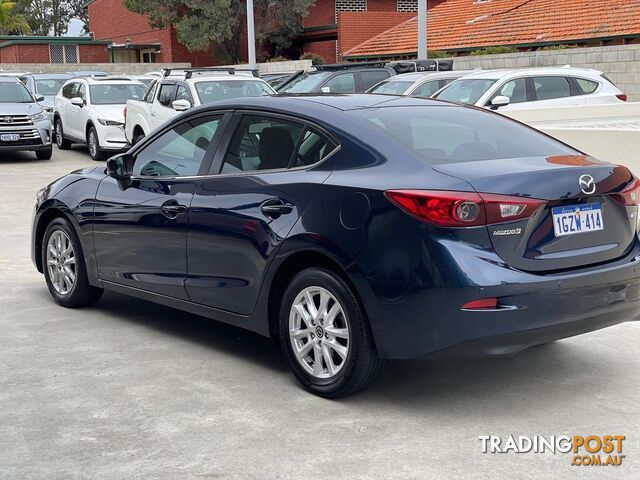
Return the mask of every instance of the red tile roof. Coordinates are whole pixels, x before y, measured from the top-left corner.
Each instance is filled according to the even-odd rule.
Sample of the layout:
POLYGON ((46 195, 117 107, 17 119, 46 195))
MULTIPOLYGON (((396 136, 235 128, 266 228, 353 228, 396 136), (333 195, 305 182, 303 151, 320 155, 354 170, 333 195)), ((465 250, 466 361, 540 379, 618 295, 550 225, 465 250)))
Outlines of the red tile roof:
MULTIPOLYGON (((428 15, 428 49, 433 50, 457 50, 496 45, 520 45, 554 43, 565 43, 581 40, 625 36, 640 36, 640 0, 490 0, 478 2, 478 0, 446 0, 429 8, 428 15)), ((417 53, 417 16, 396 26, 343 53, 344 57, 380 56, 417 53)))

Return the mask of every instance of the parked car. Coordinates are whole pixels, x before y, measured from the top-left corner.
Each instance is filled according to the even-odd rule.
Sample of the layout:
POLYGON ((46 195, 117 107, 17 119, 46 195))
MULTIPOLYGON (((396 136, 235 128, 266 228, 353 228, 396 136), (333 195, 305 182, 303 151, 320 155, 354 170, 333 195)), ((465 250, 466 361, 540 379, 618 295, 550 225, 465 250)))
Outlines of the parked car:
POLYGON ((480 106, 497 110, 591 105, 612 104, 626 101, 627 97, 601 72, 596 70, 565 67, 558 68, 543 68, 485 71, 474 73, 451 83, 435 94, 434 98, 480 106))
POLYGON ((155 129, 178 114, 195 106, 238 97, 251 97, 276 94, 275 90, 265 81, 257 77, 257 72, 248 70, 212 67, 181 70, 167 70, 163 78, 155 81, 148 89, 143 99, 132 99, 127 102, 125 117, 125 130, 127 139, 132 145, 137 143, 155 129))
POLYGON ((0 151, 34 151, 39 160, 49 160, 52 155, 51 132, 51 121, 48 114, 37 101, 44 101, 42 97, 35 98, 16 77, 0 76, 0 151))
POLYGON ((134 98, 142 99, 146 90, 143 83, 124 77, 81 77, 68 80, 55 98, 54 109, 55 140, 59 149, 69 149, 72 143, 84 143, 88 145, 90 157, 94 160, 101 160, 109 152, 118 152, 127 148, 127 141, 124 134, 124 116, 123 109, 128 99, 134 98))
POLYGON ((18 78, 29 73, 29 72, 9 71, 0 70, 0 77, 11 77, 18 78))
POLYGON ((148 88, 158 77, 157 77, 153 75, 135 75, 131 76, 127 76, 142 83, 148 88))
POLYGON ((278 93, 283 94, 314 93, 362 93, 383 80, 396 75, 396 71, 382 63, 345 63, 332 65, 317 65, 314 71, 301 72, 291 77, 277 88, 278 93))
POLYGON ((369 89, 366 93, 416 96, 426 98, 431 96, 445 86, 455 80, 474 72, 469 70, 459 71, 427 72, 406 73, 392 77, 381 82, 369 89))
POLYGON ((106 77, 112 75, 108 72, 93 70, 79 70, 75 71, 65 72, 75 77, 106 77))
POLYGON ((427 99, 365 95, 238 98, 192 109, 162 126, 126 153, 107 160, 107 166, 78 170, 38 191, 33 228, 32 257, 56 302, 67 308, 91 305, 105 288, 188 311, 274 337, 294 375, 310 392, 327 397, 344 396, 366 388, 375 378, 384 359, 514 354, 528 347, 640 318, 640 239, 638 233, 639 180, 625 167, 599 162, 542 133, 493 112, 427 99))
POLYGON ((260 78, 261 78, 268 82, 273 88, 277 89, 281 85, 290 79, 292 76, 297 75, 304 73, 304 70, 300 70, 296 72, 284 73, 272 73, 260 74, 260 78))
POLYGON ((49 114, 53 125, 53 110, 55 97, 59 92, 65 82, 72 77, 70 74, 46 73, 32 73, 19 77, 20 81, 24 84, 34 97, 44 97, 43 101, 39 102, 49 114))

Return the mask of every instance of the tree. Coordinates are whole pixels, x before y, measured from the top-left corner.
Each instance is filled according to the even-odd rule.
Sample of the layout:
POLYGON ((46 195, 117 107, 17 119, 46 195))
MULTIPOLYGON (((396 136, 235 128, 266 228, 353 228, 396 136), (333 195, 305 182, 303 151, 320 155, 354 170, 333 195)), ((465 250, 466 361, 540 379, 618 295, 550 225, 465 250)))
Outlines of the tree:
POLYGON ((0 0, 0 34, 20 34, 29 33, 30 29, 29 25, 25 19, 16 9, 16 5, 13 1, 7 0, 0 0))
MULTIPOLYGON (((222 60, 229 63, 240 62, 240 46, 246 14, 246 1, 240 0, 125 0, 125 7, 134 12, 148 15, 151 26, 155 28, 163 28, 169 25, 174 26, 179 41, 191 51, 201 51, 210 49, 213 43, 214 53, 222 60)), ((302 19, 315 0, 254 0, 256 38, 272 55, 278 55, 291 45, 292 40, 302 31, 302 19)))
POLYGON ((29 24, 32 32, 37 35, 45 35, 61 36, 65 35, 68 31, 69 24, 72 19, 80 19, 85 25, 85 32, 87 21, 87 13, 83 6, 87 1, 84 0, 16 0, 17 9, 29 24))

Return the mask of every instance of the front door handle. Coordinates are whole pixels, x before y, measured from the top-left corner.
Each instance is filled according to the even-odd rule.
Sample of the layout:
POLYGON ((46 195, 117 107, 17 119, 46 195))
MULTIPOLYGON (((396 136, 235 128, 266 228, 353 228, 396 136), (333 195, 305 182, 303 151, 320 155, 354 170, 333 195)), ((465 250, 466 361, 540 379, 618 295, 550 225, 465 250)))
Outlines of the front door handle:
POLYGON ((161 205, 161 210, 164 216, 170 219, 175 219, 179 215, 185 213, 187 209, 187 207, 178 203, 178 202, 174 200, 170 200, 161 205))
POLYGON ((283 215, 290 214, 293 210, 293 205, 285 203, 281 200, 276 198, 267 201, 261 205, 261 209, 262 213, 269 218, 276 219, 283 215))

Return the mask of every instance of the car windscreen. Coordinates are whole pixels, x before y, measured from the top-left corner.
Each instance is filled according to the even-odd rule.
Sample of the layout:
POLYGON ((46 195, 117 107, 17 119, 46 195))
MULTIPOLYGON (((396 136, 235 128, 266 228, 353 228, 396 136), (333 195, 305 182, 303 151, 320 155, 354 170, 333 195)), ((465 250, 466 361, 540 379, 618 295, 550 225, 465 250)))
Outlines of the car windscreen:
POLYGON ((242 97, 251 97, 269 95, 274 93, 272 89, 264 82, 252 80, 226 80, 224 81, 200 81, 195 84, 196 91, 200 100, 201 104, 205 104, 217 101, 242 97))
POLYGON ((553 139, 536 131, 498 114, 475 109, 450 106, 426 106, 417 106, 371 108, 352 110, 348 114, 366 121, 374 129, 385 133, 417 153, 431 164, 454 163, 481 160, 566 155, 575 155, 576 151, 553 139))
POLYGON ((331 72, 314 72, 310 73, 306 73, 299 76, 294 79, 289 83, 278 89, 278 93, 306 93, 314 91, 315 88, 332 74, 331 72))
POLYGON ((66 80, 67 79, 39 79, 35 81, 35 92, 41 95, 46 96, 55 96, 59 91, 62 87, 66 80))
POLYGON ((445 87, 433 97, 439 99, 461 103, 470 104, 475 104, 480 98, 497 80, 493 79, 460 79, 451 83, 445 87))
POLYGON ((140 100, 144 97, 145 89, 144 85, 136 84, 102 84, 90 86, 91 103, 95 105, 125 105, 128 99, 133 99, 140 100))
POLYGON ((414 82, 408 81, 385 81, 377 84, 367 91, 367 93, 401 95, 410 87, 412 86, 414 82))
POLYGON ((22 83, 15 81, 17 82, 4 82, 0 83, 0 103, 33 103, 34 99, 26 88, 22 83))

